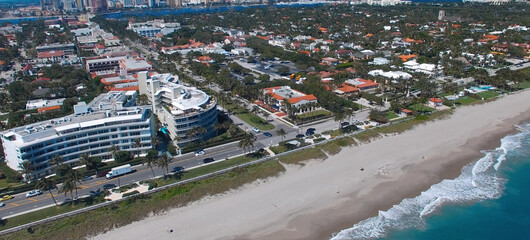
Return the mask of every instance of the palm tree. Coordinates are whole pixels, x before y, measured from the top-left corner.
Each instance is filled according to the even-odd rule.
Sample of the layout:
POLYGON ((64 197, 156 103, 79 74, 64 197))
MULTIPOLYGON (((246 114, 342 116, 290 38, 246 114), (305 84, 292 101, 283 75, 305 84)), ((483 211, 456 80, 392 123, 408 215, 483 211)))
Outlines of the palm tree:
POLYGON ((284 137, 285 139, 286 134, 285 130, 282 128, 280 128, 280 129, 276 131, 276 134, 280 136, 281 136, 281 141, 283 141, 284 137))
POLYGON ((62 164, 63 162, 63 158, 61 156, 57 155, 56 155, 54 156, 53 156, 51 160, 49 162, 50 166, 56 166, 53 168, 56 168, 62 164))
POLYGON ((341 127, 342 121, 346 119, 346 116, 342 110, 340 110, 335 113, 334 114, 334 120, 339 122, 339 130, 341 127))
POLYGON ((119 147, 115 145, 113 145, 108 149, 109 153, 110 151, 112 155, 114 159, 115 160, 116 160, 118 151, 119 151, 119 147))
POLYGON ((133 145, 136 149, 137 147, 137 157, 139 157, 140 151, 140 147, 142 146, 141 139, 139 138, 135 138, 137 139, 134 139, 133 145))
POLYGON ((268 121, 268 117, 271 115, 267 112, 265 111, 262 112, 264 113, 262 113, 265 118, 266 121, 268 121))
POLYGON ((90 159, 90 155, 87 153, 85 153, 81 155, 79 160, 84 166, 85 164, 85 166, 88 171, 91 167, 92 169, 92 163, 90 159))
MULTIPOLYGON (((70 169, 66 175, 65 183, 67 182, 71 182, 71 184, 73 184, 76 194, 76 198, 78 195, 78 190, 77 192, 78 186, 77 188, 77 183, 81 183, 82 178, 83 180, 83 175, 76 169, 70 169)), ((63 184, 64 186, 64 183, 63 184)))
POLYGON ((157 150, 157 147, 160 141, 159 140, 156 136, 152 138, 151 137, 151 141, 153 149, 157 150))
POLYGON ((238 145, 238 146, 244 150, 244 153, 246 153, 246 149, 250 147, 254 148, 254 144, 256 139, 254 135, 252 134, 245 134, 245 135, 242 140, 241 139, 238 145))
POLYGON ((219 130, 223 129, 224 127, 222 123, 215 123, 213 127, 216 132, 216 135, 219 135, 219 130))
POLYGON ((29 161, 26 160, 21 163, 20 162, 20 167, 26 181, 30 181, 32 179, 31 174, 34 170, 33 168, 33 164, 29 161))
POLYGON ((60 189, 59 188, 59 193, 63 193, 66 195, 69 191, 70 193, 72 201, 74 199, 73 195, 73 191, 76 190, 77 192, 77 187, 75 183, 76 182, 72 180, 67 178, 63 183, 60 189))
POLYGON ((151 169, 153 178, 155 177, 154 171, 153 169, 153 165, 156 164, 157 160, 157 154, 155 154, 151 153, 151 149, 150 152, 148 152, 147 156, 143 159, 142 164, 147 164, 147 166, 151 169))
POLYGON ((161 158, 156 162, 157 166, 163 169, 166 169, 166 176, 169 172, 169 164, 171 159, 170 158, 167 154, 163 154, 161 158))
POLYGON ((50 178, 42 177, 37 181, 36 186, 36 188, 40 189, 42 191, 48 191, 52 198, 56 206, 58 206, 58 205, 55 198, 51 191, 51 189, 57 188, 54 180, 50 178))

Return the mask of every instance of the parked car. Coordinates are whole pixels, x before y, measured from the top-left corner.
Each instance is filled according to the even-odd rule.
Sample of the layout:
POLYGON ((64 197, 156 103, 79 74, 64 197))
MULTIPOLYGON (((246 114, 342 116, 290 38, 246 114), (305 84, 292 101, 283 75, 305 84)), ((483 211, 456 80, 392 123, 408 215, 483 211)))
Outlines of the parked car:
POLYGON ((200 149, 195 152, 195 156, 200 156, 205 154, 205 151, 202 149, 200 149))
POLYGON ((350 125, 350 123, 348 122, 342 122, 341 125, 341 127, 345 127, 350 125))
POLYGON ((298 134, 297 133, 296 138, 303 138, 306 136, 303 134, 298 134))
POLYGON ((272 134, 269 132, 265 132, 262 134, 268 137, 272 137, 272 134))
POLYGON ((176 166, 178 167, 174 167, 171 172, 180 172, 184 171, 184 167, 180 166, 176 166))
POLYGON ((98 178, 103 177, 107 176, 106 175, 109 171, 110 170, 106 170, 106 171, 97 172, 99 173, 95 176, 98 178))
POLYGON ((31 191, 26 194, 26 198, 28 198, 40 195, 43 193, 41 190, 33 190, 31 191))
POLYGON ((89 195, 92 197, 94 197, 98 196, 102 193, 100 189, 95 190, 97 191, 90 191, 89 195))
POLYGON ((104 190, 108 190, 116 187, 116 185, 114 184, 105 184, 103 187, 104 190))
POLYGON ((10 195, 4 195, 0 200, 0 201, 4 201, 14 198, 14 196, 10 195))
POLYGON ((256 127, 255 126, 252 130, 257 133, 261 132, 259 131, 261 130, 256 127))
POLYGON ((207 164, 205 163, 210 163, 216 161, 212 158, 205 158, 203 161, 203 163, 207 164))
POLYGON ((306 136, 310 136, 314 134, 315 134, 315 128, 311 128, 307 129, 305 134, 306 136))

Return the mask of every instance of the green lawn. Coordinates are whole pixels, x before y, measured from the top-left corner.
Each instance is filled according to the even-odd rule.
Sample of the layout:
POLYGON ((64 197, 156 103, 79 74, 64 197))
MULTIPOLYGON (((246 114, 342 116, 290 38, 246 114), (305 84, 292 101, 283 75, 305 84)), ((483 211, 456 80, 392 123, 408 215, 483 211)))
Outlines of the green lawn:
POLYGON ((17 186, 21 185, 25 185, 25 184, 18 182, 12 182, 7 179, 4 179, 0 180, 0 189, 3 189, 9 187, 17 186))
POLYGON ((426 111, 433 112, 435 109, 432 108, 418 103, 413 105, 412 105, 408 107, 409 110, 422 111, 426 111))
POLYGON ((276 154, 282 153, 288 151, 288 150, 285 146, 277 145, 279 146, 275 146, 268 148, 276 154))
POLYGON ((489 91, 483 91, 485 92, 481 92, 477 94, 479 95, 485 99, 487 99, 501 95, 500 94, 495 92, 489 91))
POLYGON ((387 114, 388 119, 393 119, 399 117, 399 116, 392 111, 388 111, 387 114))
MULTIPOLYGON (((522 89, 530 88, 530 81, 525 81, 514 85, 514 87, 519 88, 524 88, 522 89)), ((526 68, 529 69, 530 71, 530 68, 526 68)))
POLYGON ((325 110, 318 110, 316 111, 315 111, 298 115, 297 114, 297 119, 303 120, 305 119, 318 117, 323 116, 329 116, 332 114, 329 111, 325 110))
POLYGON ((480 100, 478 100, 478 99, 467 96, 465 97, 460 98, 454 102, 457 104, 464 105, 466 105, 480 100))
POLYGON ((258 116, 253 113, 247 112, 248 113, 244 113, 236 114, 236 116, 250 125, 258 128, 261 130, 271 130, 275 128, 274 125, 271 124, 266 121, 262 118, 258 116))

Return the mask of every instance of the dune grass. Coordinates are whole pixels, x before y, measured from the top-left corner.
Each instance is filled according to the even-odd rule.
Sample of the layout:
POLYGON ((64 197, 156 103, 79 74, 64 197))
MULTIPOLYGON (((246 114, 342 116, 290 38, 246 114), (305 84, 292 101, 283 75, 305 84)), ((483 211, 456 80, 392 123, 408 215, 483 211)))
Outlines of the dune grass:
POLYGON ((327 157, 325 153, 321 150, 317 148, 309 148, 294 152, 278 158, 278 162, 279 161, 286 164, 297 164, 304 165, 303 162, 308 160, 315 159, 326 159, 327 157))
POLYGON ((157 214, 164 212, 172 208, 184 206, 203 197, 224 192, 231 189, 235 189, 247 183, 250 183, 256 180, 276 176, 285 170, 282 165, 275 161, 269 161, 247 167, 237 169, 221 175, 168 189, 160 192, 149 195, 142 195, 128 199, 128 200, 81 214, 66 218, 46 224, 41 225, 25 231, 21 231, 1 237, 9 240, 26 239, 83 239, 88 236, 93 236, 111 229, 144 219, 152 213, 157 214))

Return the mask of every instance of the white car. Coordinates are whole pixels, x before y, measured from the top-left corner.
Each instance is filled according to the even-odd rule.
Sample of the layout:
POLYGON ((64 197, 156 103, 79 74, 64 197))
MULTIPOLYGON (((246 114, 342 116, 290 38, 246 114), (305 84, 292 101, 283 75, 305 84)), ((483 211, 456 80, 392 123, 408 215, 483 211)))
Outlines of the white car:
POLYGON ((4 202, 0 202, 0 207, 4 207, 6 204, 4 202))
POLYGON ((26 194, 26 198, 37 196, 42 194, 42 191, 40 190, 33 190, 31 191, 26 194))
POLYGON ((257 133, 261 132, 259 131, 261 130, 256 127, 255 126, 252 130, 257 133))
POLYGON ((200 149, 202 150, 199 150, 195 152, 195 156, 200 156, 205 154, 204 150, 200 149))

